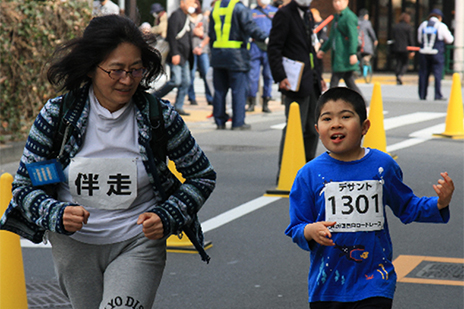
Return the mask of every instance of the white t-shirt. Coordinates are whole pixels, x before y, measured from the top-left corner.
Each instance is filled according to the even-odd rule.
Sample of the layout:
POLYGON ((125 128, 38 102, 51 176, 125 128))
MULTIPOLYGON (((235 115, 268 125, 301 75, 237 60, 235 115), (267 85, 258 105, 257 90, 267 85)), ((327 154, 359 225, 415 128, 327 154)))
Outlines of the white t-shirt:
MULTIPOLYGON (((142 227, 136 224, 139 215, 150 209, 155 205, 153 189, 140 156, 138 140, 138 130, 135 112, 135 106, 131 102, 116 112, 112 113, 100 105, 91 87, 89 91, 90 107, 88 122, 82 147, 74 158, 85 158, 91 161, 92 158, 107 159, 110 170, 118 171, 118 166, 111 166, 111 159, 120 159, 125 158, 129 161, 136 161, 137 192, 135 200, 125 209, 119 209, 111 210, 83 205, 90 214, 88 223, 84 225, 83 229, 75 233, 71 237, 82 242, 94 244, 106 244, 120 242, 134 237, 142 232, 142 227)), ((69 179, 71 163, 64 171, 67 181, 60 184, 58 191, 58 200, 73 202, 77 199, 71 195, 70 187, 77 185, 77 179, 69 179)), ((104 182, 104 178, 101 174, 97 181, 104 182)), ((83 192, 88 193, 83 186, 83 192)), ((98 198, 94 202, 98 204, 98 198)))

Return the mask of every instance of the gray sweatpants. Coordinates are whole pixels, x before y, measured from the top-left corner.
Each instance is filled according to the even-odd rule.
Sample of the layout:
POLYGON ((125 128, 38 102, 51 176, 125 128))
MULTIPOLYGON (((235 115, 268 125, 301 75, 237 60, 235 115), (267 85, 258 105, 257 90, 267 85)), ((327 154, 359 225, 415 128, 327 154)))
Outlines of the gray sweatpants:
POLYGON ((49 232, 49 238, 52 245, 52 250, 55 268, 60 286, 63 292, 69 299, 74 309, 84 309, 95 308, 106 309, 121 308, 148 309, 152 308, 157 290, 161 280, 166 260, 166 240, 151 240, 145 237, 143 233, 129 240, 118 243, 105 245, 95 245, 79 242, 65 235, 49 232))

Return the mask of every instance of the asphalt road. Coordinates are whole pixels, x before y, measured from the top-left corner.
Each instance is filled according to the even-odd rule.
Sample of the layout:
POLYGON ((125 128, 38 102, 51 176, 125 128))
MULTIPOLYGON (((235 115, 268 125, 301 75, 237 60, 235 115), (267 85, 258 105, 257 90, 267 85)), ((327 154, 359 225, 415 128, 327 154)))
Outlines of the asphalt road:
MULTIPOLYGON (((212 259, 209 265, 204 264, 198 254, 168 253, 167 267, 156 299, 155 308, 229 308, 233 309, 252 308, 307 308, 307 276, 309 265, 309 254, 298 248, 283 232, 288 224, 288 198, 279 198, 260 207, 256 207, 266 190, 276 188, 277 157, 281 131, 271 127, 284 123, 283 109, 275 102, 271 107, 273 114, 263 114, 256 112, 247 116, 247 123, 252 124, 252 130, 240 132, 228 130, 216 131, 212 120, 190 121, 186 119, 193 134, 210 159, 218 174, 217 187, 199 214, 201 220, 207 224, 206 239, 214 244, 208 251, 212 259), (226 223, 217 216, 238 207, 242 210, 258 208, 226 223)), ((440 171, 448 171, 455 182, 456 189, 451 206, 451 220, 447 225, 415 223, 404 226, 389 210, 388 215, 395 257, 410 256, 464 259, 463 205, 464 147, 463 140, 431 138, 428 129, 439 130, 435 126, 444 125, 448 102, 422 101, 417 100, 417 86, 382 85, 382 94, 386 131, 387 149, 398 156, 397 161, 402 168, 405 182, 420 196, 435 194, 432 185, 438 180, 440 171), (404 147, 412 139, 416 145, 404 147)), ((404 282, 398 282, 394 303, 394 309, 411 308, 464 308, 464 296, 462 273, 464 263, 452 263, 452 270, 458 279, 451 285, 438 280, 428 284, 404 282)), ((35 302, 29 308, 70 308, 65 299, 57 299, 47 304, 36 304, 35 299, 44 299, 47 292, 38 290, 42 286, 55 287, 55 277, 49 248, 37 248, 23 247, 24 266, 29 298, 35 302)), ((360 88, 367 99, 371 98, 373 86, 360 84, 360 88)), ((2 164, 0 169, 14 173, 17 164, 2 164)), ((451 83, 443 83, 444 94, 449 94, 451 83)), ((59 297, 59 292, 49 292, 48 297, 59 297)), ((321 143, 317 153, 322 153, 324 149, 321 143)))

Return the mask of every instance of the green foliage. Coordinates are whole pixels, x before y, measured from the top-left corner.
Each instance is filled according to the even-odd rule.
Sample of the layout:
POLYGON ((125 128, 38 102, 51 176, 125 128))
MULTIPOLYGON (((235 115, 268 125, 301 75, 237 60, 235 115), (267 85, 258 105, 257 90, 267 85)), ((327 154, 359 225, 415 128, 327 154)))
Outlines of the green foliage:
POLYGON ((11 135, 13 139, 24 138, 37 114, 49 98, 56 96, 56 91, 48 82, 46 78, 46 66, 53 52, 58 45, 70 39, 80 36, 91 18, 91 9, 87 0, 48 0, 42 1, 20 0, 2 0, 0 4, 0 136, 11 135))

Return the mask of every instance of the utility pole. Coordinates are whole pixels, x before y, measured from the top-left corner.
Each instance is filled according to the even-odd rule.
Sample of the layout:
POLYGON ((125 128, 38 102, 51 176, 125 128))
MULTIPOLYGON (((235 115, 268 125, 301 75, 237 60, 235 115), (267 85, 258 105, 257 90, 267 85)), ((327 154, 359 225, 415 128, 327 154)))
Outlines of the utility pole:
POLYGON ((464 81, 464 25, 464 1, 460 0, 455 0, 454 29, 454 39, 455 37, 454 45, 455 46, 454 53, 454 71, 459 72, 461 76, 462 81, 464 81))

